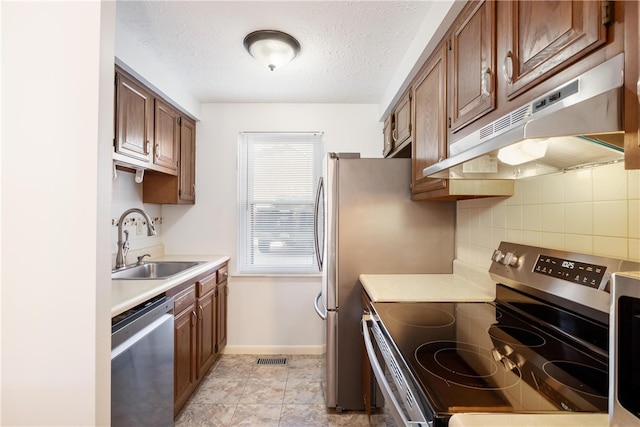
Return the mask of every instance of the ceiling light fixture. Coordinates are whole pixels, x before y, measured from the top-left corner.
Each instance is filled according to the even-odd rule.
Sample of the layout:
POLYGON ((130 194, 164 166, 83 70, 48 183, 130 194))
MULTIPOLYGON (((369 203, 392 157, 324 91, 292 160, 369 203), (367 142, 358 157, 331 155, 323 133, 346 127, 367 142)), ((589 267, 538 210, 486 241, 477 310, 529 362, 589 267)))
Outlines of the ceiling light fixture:
POLYGON ((286 33, 274 30, 260 30, 251 33, 246 36, 244 40, 244 45, 247 50, 254 58, 268 67, 272 71, 285 65, 295 58, 300 50, 300 44, 295 38, 286 33))

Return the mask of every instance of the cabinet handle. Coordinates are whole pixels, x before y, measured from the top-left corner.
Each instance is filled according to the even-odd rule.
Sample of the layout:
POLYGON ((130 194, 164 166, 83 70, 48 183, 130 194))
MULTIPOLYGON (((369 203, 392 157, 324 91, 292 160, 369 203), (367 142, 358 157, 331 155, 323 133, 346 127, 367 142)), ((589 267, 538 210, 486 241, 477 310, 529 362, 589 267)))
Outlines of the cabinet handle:
POLYGON ((503 71, 505 79, 506 79, 509 84, 513 83, 513 55, 511 51, 509 51, 506 56, 504 60, 503 67, 503 71))
POLYGON ((197 314, 194 309, 191 314, 192 321, 192 325, 194 325, 194 327, 197 323, 197 314))
POLYGON ((637 89, 636 87, 638 100, 640 103, 640 75, 637 82, 637 89))
POLYGON ((392 141, 395 142, 397 141, 397 133, 395 127, 392 131, 391 137, 392 135, 392 141))
POLYGON ((202 305, 199 305, 200 316, 200 320, 204 319, 203 318, 203 309, 202 305))
POLYGON ((159 145, 157 142, 155 145, 155 157, 158 158, 159 158, 159 145))
POLYGON ((147 140, 145 146, 145 154, 149 154, 150 152, 150 145, 151 145, 149 140, 147 140))
POLYGON ((492 89, 491 70, 488 68, 483 71, 481 78, 481 92, 483 97, 489 97, 491 93, 492 89))

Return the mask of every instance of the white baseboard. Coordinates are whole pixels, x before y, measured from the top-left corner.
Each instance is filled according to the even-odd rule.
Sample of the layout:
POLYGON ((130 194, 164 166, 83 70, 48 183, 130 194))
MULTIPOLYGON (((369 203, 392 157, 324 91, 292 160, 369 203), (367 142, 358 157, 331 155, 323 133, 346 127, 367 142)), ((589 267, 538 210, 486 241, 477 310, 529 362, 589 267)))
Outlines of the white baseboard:
POLYGON ((234 345, 226 345, 222 352, 224 354, 278 354, 301 355, 317 355, 324 354, 326 350, 326 345, 308 346, 256 346, 234 345))

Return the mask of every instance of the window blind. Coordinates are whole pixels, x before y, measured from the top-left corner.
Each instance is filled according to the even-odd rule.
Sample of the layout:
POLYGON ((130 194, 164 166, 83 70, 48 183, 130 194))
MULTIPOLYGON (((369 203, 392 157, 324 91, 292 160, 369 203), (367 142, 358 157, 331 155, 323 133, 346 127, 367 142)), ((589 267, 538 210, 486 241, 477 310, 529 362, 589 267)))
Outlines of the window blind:
POLYGON ((318 273, 314 244, 314 206, 317 182, 322 175, 324 157, 323 134, 319 132, 297 133, 260 133, 246 132, 239 135, 238 193, 239 230, 238 255, 238 273, 255 274, 297 274, 318 273))

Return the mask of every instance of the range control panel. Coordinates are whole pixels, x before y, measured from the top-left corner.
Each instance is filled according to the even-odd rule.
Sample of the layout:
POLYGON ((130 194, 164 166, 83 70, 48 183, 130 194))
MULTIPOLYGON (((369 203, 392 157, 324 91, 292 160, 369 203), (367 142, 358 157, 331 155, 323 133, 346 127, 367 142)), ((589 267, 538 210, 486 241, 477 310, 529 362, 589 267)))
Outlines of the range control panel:
POLYGON ((597 289, 602 281, 606 270, 605 266, 592 264, 540 254, 536 261, 533 271, 537 273, 597 289))

